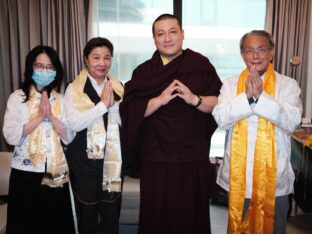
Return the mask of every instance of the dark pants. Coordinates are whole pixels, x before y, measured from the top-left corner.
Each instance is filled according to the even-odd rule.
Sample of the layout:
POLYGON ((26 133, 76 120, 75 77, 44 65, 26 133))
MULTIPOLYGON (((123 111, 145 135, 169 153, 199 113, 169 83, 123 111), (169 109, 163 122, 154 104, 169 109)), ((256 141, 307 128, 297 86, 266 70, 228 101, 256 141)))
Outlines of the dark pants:
POLYGON ((102 176, 84 175, 75 173, 71 173, 71 179, 74 191, 76 201, 77 205, 77 210, 78 224, 79 234, 93 234, 97 233, 108 234, 119 234, 119 220, 121 204, 121 192, 114 192, 102 191, 102 176))
POLYGON ((39 173, 29 172, 12 169, 9 184, 9 196, 7 212, 7 222, 6 233, 9 234, 56 234, 54 233, 68 234, 75 233, 68 184, 66 184, 61 188, 51 188, 46 186, 42 186, 41 183, 44 173, 39 173))

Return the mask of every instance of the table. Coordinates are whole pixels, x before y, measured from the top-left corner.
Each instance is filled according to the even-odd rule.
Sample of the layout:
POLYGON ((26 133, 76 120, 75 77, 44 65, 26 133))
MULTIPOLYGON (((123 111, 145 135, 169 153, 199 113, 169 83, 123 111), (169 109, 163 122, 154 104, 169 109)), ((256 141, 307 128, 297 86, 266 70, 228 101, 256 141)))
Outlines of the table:
POLYGON ((303 146, 303 142, 308 137, 303 134, 298 134, 294 133, 291 140, 291 163, 296 177, 294 185, 294 199, 297 205, 305 212, 312 212, 312 147, 303 146))

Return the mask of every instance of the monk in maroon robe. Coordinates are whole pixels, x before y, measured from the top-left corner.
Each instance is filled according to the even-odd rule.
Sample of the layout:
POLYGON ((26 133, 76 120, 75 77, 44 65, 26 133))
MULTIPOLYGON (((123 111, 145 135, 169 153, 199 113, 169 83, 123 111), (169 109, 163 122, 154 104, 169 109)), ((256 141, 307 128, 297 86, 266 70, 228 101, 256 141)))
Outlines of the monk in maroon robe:
POLYGON ((206 57, 189 49, 182 50, 182 44, 184 36, 180 20, 173 15, 165 14, 157 18, 153 25, 153 35, 157 50, 153 55, 151 59, 140 65, 134 70, 131 81, 126 82, 124 99, 120 107, 122 122, 123 140, 123 149, 140 179, 141 198, 139 222, 139 233, 154 234, 175 234, 210 233, 209 199, 212 187, 213 169, 209 160, 210 139, 217 126, 211 114, 212 109, 216 105, 221 83, 215 69, 206 57))

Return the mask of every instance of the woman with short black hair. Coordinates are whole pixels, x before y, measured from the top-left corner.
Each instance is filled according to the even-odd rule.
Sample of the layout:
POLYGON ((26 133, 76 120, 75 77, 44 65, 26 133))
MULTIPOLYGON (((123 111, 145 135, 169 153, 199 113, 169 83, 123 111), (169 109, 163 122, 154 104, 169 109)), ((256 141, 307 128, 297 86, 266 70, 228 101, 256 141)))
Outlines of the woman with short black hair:
POLYGON ((77 204, 79 233, 82 234, 89 233, 118 233, 120 207, 121 203, 121 192, 122 180, 121 176, 122 164, 119 129, 121 122, 119 114, 119 103, 123 95, 123 85, 109 73, 110 68, 112 64, 113 52, 113 44, 106 38, 97 37, 89 40, 84 49, 83 54, 86 66, 68 87, 65 93, 66 107, 69 125, 77 134, 73 142, 69 144, 66 156, 68 160, 70 171, 70 175, 77 204))

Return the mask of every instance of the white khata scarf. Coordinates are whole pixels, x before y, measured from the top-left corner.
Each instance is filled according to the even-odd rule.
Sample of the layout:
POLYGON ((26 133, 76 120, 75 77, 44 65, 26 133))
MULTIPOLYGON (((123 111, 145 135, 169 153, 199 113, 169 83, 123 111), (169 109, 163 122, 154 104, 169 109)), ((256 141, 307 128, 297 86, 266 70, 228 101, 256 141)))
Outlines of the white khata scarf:
MULTIPOLYGON (((60 140, 60 138, 51 125, 50 138, 44 138, 43 135, 48 133, 46 128, 42 122, 38 127, 27 136, 28 141, 28 150, 30 159, 33 165, 38 165, 39 163, 43 163, 47 162, 47 169, 43 179, 41 183, 50 187, 61 187, 64 183, 68 182, 68 167, 60 140), (48 145, 50 145, 51 153, 47 152, 48 145)), ((33 86, 30 91, 30 97, 28 102, 29 112, 30 110, 29 120, 37 116, 39 111, 39 107, 41 98, 41 93, 37 92, 33 86)), ((59 119, 61 118, 61 110, 60 99, 59 95, 56 91, 52 91, 50 100, 54 98, 54 102, 51 105, 51 110, 54 116, 59 119)))
MULTIPOLYGON (((119 192, 121 191, 121 177, 120 179, 122 162, 121 155, 119 131, 119 127, 108 112, 108 118, 107 131, 105 130, 103 116, 99 117, 95 123, 88 127, 87 132, 87 155, 89 159, 104 159, 103 172, 103 182, 102 186, 104 190, 119 192)), ((84 68, 72 83, 73 90, 72 95, 73 104, 81 112, 91 108, 95 106, 88 96, 83 90, 88 77, 88 71, 84 68)), ((116 79, 110 74, 108 74, 109 79, 112 83, 113 90, 121 97, 123 97, 124 88, 117 79, 116 79)))

